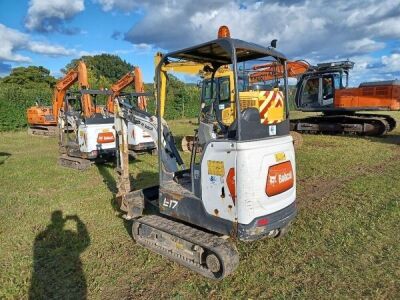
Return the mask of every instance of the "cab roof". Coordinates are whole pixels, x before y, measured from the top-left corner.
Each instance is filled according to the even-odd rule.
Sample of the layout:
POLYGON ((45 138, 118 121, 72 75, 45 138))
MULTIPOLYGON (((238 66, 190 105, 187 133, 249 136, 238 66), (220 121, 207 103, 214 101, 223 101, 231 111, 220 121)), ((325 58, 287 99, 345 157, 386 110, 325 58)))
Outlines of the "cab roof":
POLYGON ((265 47, 238 39, 226 38, 221 38, 201 44, 195 46, 172 52, 166 54, 164 58, 171 57, 169 58, 182 59, 202 63, 206 63, 208 62, 217 65, 223 65, 232 63, 233 57, 233 50, 236 49, 236 54, 237 62, 241 62, 261 58, 267 56, 271 56, 281 60, 286 60, 286 57, 281 53, 272 48, 265 47))

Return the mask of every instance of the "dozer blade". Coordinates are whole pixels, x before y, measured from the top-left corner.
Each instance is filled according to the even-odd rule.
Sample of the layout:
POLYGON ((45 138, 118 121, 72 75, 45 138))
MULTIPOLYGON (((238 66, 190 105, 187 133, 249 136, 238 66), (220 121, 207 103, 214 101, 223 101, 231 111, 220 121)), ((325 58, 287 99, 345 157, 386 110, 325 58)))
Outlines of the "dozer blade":
MULTIPOLYGON (((191 153, 192 150, 194 146, 195 140, 195 136, 191 135, 189 135, 183 137, 181 143, 182 150, 185 152, 187 152, 191 153)), ((201 147, 197 147, 196 151, 197 153, 201 153, 202 152, 202 148, 201 147)))
POLYGON ((238 252, 234 244, 228 240, 181 223, 156 215, 148 215, 133 221, 132 234, 137 243, 194 271, 206 277, 213 279, 222 279, 230 274, 237 268, 239 261, 239 257, 238 252))
POLYGON ((182 138, 181 145, 183 152, 191 152, 193 148, 194 144, 194 141, 195 137, 191 135, 187 135, 189 136, 185 136, 182 138))
POLYGON ((66 167, 82 171, 87 170, 93 163, 92 161, 85 159, 74 157, 68 156, 67 154, 64 154, 60 155, 58 160, 58 164, 64 167, 66 167))

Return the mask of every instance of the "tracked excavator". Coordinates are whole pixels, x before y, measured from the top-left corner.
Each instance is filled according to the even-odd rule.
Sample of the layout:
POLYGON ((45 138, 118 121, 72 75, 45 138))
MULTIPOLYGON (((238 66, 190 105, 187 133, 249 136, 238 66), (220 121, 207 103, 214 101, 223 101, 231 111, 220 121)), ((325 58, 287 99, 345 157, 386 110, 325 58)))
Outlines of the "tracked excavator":
POLYGON ((376 111, 387 111, 400 110, 400 81, 395 81, 367 82, 359 84, 359 87, 351 88, 348 87, 349 77, 349 73, 355 64, 350 61, 339 61, 337 62, 322 63, 312 67, 300 77, 297 86, 295 101, 298 110, 305 112, 322 112, 323 116, 308 117, 303 119, 291 120, 291 124, 292 130, 307 133, 318 133, 318 132, 335 134, 339 133, 354 134, 372 136, 381 136, 393 130, 396 126, 396 121, 393 117, 383 114, 377 114, 376 111), (375 113, 363 113, 373 111, 375 113))
POLYGON ((104 106, 97 105, 96 97, 102 95, 105 97, 111 96, 113 92, 105 90, 90 90, 87 75, 86 65, 81 61, 78 66, 79 71, 78 76, 79 90, 75 92, 68 91, 65 95, 59 118, 59 147, 60 155, 58 161, 59 165, 80 170, 85 170, 91 166, 94 162, 103 162, 115 157, 115 142, 114 117, 105 110, 104 106))
MULTIPOLYGON (((130 93, 124 94, 125 99, 132 104, 133 100, 140 110, 147 111, 147 95, 146 97, 141 71, 139 67, 134 67, 132 71, 127 73, 111 86, 112 95, 109 96, 107 102, 107 111, 112 114, 114 113, 114 101, 115 97, 120 96, 123 90, 130 86, 134 86, 135 94, 130 93), (134 96, 139 92, 141 96, 134 96), (133 96, 136 99, 132 99, 133 96)), ((145 153, 147 152, 152 153, 155 149, 155 141, 153 141, 150 135, 145 132, 139 127, 132 123, 128 123, 128 142, 130 154, 132 157, 136 157, 138 153, 145 153)))
MULTIPOLYGON (((286 75, 286 57, 274 49, 228 37, 228 27, 222 26, 217 39, 195 46, 163 55, 156 69, 157 116, 155 116, 131 106, 117 97, 115 101, 115 127, 117 135, 119 173, 117 198, 126 218, 132 221, 132 236, 137 243, 208 278, 221 279, 234 272, 239 262, 239 255, 235 245, 235 240, 252 241, 268 237, 277 237, 283 235, 296 214, 296 188, 295 155, 291 137, 289 133, 289 111, 285 108, 283 119, 274 123, 265 123, 258 108, 241 106, 238 78, 243 75, 239 65, 243 63, 250 65, 265 59, 281 62, 286 75), (166 84, 166 72, 162 69, 172 61, 184 63, 193 62, 211 66, 211 83, 206 89, 208 97, 199 98, 199 123, 189 165, 185 165, 176 147, 172 133, 162 116, 165 104, 166 84), (159 181, 157 186, 131 191, 129 179, 127 129, 128 121, 139 125, 157 141, 159 181), (218 69, 228 67, 232 70, 234 85, 229 82, 220 86, 211 84, 218 69), (234 121, 228 125, 223 120, 223 111, 235 105, 234 121)), ((287 78, 285 74, 282 86, 273 88, 268 92, 279 93, 283 106, 287 108, 287 78)))
MULTIPOLYGON (((323 63, 312 66, 304 61, 288 62, 288 77, 298 77, 295 99, 296 109, 303 112, 322 112, 322 115, 315 116, 298 119, 291 119, 291 130, 303 133, 354 134, 372 136, 381 136, 393 130, 396 126, 396 121, 393 117, 383 114, 377 114, 376 111, 393 111, 400 110, 400 82, 395 80, 388 81, 360 83, 359 87, 349 88, 349 73, 354 66, 354 62, 348 61, 343 61, 323 63)), ((278 70, 277 74, 282 74, 282 65, 268 64, 256 65, 257 72, 250 75, 250 80, 267 80, 271 78, 270 74, 272 70, 278 70)))
POLYGON ((33 135, 50 136, 56 136, 58 133, 58 119, 60 110, 63 106, 65 96, 67 91, 73 84, 77 82, 80 72, 82 72, 82 68, 80 64, 76 68, 71 70, 61 79, 56 83, 53 94, 52 102, 52 106, 45 106, 38 104, 27 109, 27 118, 29 127, 28 132, 33 135))

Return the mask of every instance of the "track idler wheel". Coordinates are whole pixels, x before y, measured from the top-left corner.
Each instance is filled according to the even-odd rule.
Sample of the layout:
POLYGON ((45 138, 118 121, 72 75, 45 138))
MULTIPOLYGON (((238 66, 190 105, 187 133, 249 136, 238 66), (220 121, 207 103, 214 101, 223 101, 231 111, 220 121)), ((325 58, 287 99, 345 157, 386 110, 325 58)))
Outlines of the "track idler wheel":
POLYGON ((206 258, 206 263, 207 267, 211 272, 216 273, 221 271, 221 264, 218 258, 215 254, 208 254, 206 258))

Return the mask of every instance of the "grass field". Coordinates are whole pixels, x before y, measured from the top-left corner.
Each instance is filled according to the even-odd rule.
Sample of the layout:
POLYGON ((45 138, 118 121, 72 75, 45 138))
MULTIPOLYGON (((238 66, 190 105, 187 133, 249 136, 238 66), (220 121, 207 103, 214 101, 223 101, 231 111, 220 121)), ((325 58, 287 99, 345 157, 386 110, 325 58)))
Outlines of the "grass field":
MULTIPOLYGON (((219 282, 208 280, 135 244, 129 235, 129 224, 122 219, 113 202, 116 186, 113 166, 95 166, 84 173, 57 166, 57 139, 28 136, 25 131, 0 133, 0 299, 27 298, 30 293, 33 298, 47 298, 37 293, 39 286, 47 287, 50 296, 74 299, 87 296, 92 299, 148 299, 169 298, 182 299, 279 298, 357 298, 400 299, 400 128, 385 137, 380 138, 310 135, 304 136, 304 146, 297 151, 298 197, 299 215, 285 238, 238 244, 241 260, 240 265, 235 274, 219 282)), ((137 189, 157 181, 156 156, 142 155, 130 165, 137 189)), ((193 130, 187 121, 174 121, 172 128, 178 137, 193 130)), ((399 120, 400 112, 394 116, 399 120)))

